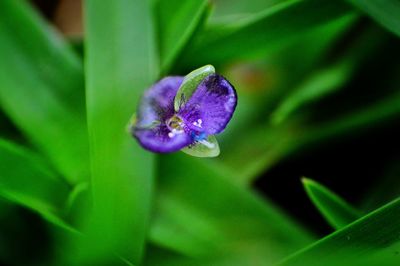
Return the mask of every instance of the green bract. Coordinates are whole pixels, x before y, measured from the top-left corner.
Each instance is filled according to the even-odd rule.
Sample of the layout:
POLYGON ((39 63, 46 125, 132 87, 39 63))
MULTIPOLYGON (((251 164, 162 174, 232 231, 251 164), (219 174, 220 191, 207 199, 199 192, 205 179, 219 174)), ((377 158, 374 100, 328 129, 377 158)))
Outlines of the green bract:
POLYGON ((182 105, 183 107, 188 100, 189 100, 193 93, 201 82, 203 81, 205 77, 209 76, 211 74, 215 73, 215 68, 211 65, 206 65, 204 66, 199 68, 191 72, 185 76, 183 82, 180 87, 175 97, 174 103, 174 107, 175 111, 179 110, 182 105))
POLYGON ((182 149, 182 151, 190 155, 197 157, 216 157, 219 155, 220 151, 218 142, 215 136, 210 135, 204 141, 196 143, 197 144, 182 149))

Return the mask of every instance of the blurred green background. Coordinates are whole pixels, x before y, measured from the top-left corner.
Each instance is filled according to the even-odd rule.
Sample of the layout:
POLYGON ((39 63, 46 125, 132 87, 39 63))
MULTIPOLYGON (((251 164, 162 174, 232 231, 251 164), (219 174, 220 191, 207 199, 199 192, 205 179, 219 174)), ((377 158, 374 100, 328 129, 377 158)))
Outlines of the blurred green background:
POLYGON ((173 266, 208 265, 213 266, 326 265, 400 265, 400 39, 400 0, 246 0, 85 0, 32 1, 22 0, 0 0, 0 265, 128 265, 173 266), (194 158, 180 152, 160 155, 145 151, 126 133, 125 128, 144 90, 166 75, 183 75, 206 64, 211 64, 235 86, 238 93, 238 105, 232 121, 224 132, 217 137, 221 147, 221 156, 212 159, 194 158))

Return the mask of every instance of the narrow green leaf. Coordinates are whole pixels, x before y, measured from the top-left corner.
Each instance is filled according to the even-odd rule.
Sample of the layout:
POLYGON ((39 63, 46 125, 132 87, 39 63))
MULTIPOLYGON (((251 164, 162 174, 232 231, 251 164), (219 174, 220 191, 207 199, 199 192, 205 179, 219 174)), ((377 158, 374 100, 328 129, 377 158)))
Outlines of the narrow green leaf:
POLYGON ((185 105, 185 103, 189 100, 192 95, 204 78, 211 74, 215 73, 215 68, 211 65, 206 65, 204 66, 199 68, 195 70, 194 70, 185 76, 183 81, 175 97, 174 102, 174 107, 175 111, 179 111, 180 107, 185 105))
POLYGON ((319 71, 313 75, 289 95, 285 98, 272 115, 272 122, 276 124, 280 123, 286 119, 291 114, 297 109, 303 105, 316 100, 333 92, 342 86, 350 77, 352 73, 351 70, 351 62, 347 61, 344 61, 319 71))
POLYGON ((72 184, 89 177, 88 159, 89 155, 85 121, 83 79, 81 62, 77 56, 57 34, 23 1, 4 0, 0 2, 0 105, 5 112, 22 131, 40 150, 44 152, 72 184))
POLYGON ((70 187, 48 167, 40 157, 28 150, 0 138, 0 196, 1 196, 12 202, 30 209, 36 212, 44 218, 54 224, 70 231, 76 231, 60 218, 64 215, 65 206, 70 189, 70 187))
POLYGON ((160 59, 163 72, 168 72, 168 70, 180 52, 185 46, 197 27, 198 27, 202 20, 201 19, 206 9, 208 0, 198 0, 194 1, 190 0, 158 0, 156 3, 156 7, 158 22, 159 50, 160 48, 160 59))
POLYGON ((154 81, 157 75, 157 64, 150 4, 149 1, 135 0, 118 0, 110 2, 91 0, 86 2, 86 40, 87 108, 91 154, 93 201, 93 214, 88 226, 88 237, 81 247, 81 254, 77 258, 79 263, 88 264, 106 264, 115 260, 109 255, 113 253, 137 265, 142 255, 147 228, 153 179, 153 155, 145 151, 126 133, 125 128, 138 102, 141 92, 154 81))
POLYGON ((209 25, 203 33, 196 37, 182 57, 181 65, 199 65, 209 63, 215 64, 231 60, 247 58, 253 56, 266 53, 269 49, 280 47, 283 41, 290 40, 313 28, 341 17, 352 11, 347 4, 341 2, 323 1, 314 0, 308 1, 290 0, 292 1, 282 1, 278 4, 272 6, 268 6, 263 10, 255 14, 233 22, 209 25))
POLYGON ((278 6, 287 2, 291 2, 291 0, 249 0, 245 1, 241 0, 220 0, 214 2, 214 9, 210 17, 210 24, 221 24, 236 23, 241 20, 245 20, 251 17, 262 14, 265 10, 273 8, 278 5, 278 6))
POLYGON ((371 27, 363 32, 361 32, 345 52, 334 63, 323 68, 319 67, 315 72, 303 81, 288 94, 277 108, 272 115, 272 122, 279 123, 288 118, 293 113, 309 103, 315 102, 320 99, 340 90, 353 76, 356 70, 360 68, 371 53, 382 45, 386 39, 380 30, 375 27, 371 27))
POLYGON ((321 213, 330 225, 335 229, 339 229, 358 219, 361 215, 357 210, 340 197, 325 187, 310 179, 304 178, 302 180, 305 189, 310 199, 316 207, 321 213))
POLYGON ((204 140, 200 141, 195 144, 188 147, 183 148, 181 151, 195 157, 216 157, 219 155, 220 151, 218 142, 215 136, 211 135, 209 136, 208 136, 206 140, 204 140))
POLYGON ((400 246, 400 222, 400 198, 376 210, 354 222, 342 229, 320 240, 308 247, 287 258, 281 265, 353 265, 398 265, 400 262, 397 251, 400 246))
POLYGON ((239 258, 243 265, 255 265, 259 262, 266 265, 279 259, 296 249, 310 242, 311 238, 306 231, 294 223, 269 202, 260 198, 248 190, 232 183, 234 176, 227 176, 209 161, 187 156, 181 153, 164 156, 160 156, 159 181, 158 190, 156 194, 156 207, 150 233, 150 239, 156 244, 199 259, 222 257, 232 262, 239 258))
POLYGON ((399 36, 400 36, 400 2, 397 0, 383 0, 379 1, 373 0, 346 0, 348 1, 374 19, 378 23, 390 31, 399 36))

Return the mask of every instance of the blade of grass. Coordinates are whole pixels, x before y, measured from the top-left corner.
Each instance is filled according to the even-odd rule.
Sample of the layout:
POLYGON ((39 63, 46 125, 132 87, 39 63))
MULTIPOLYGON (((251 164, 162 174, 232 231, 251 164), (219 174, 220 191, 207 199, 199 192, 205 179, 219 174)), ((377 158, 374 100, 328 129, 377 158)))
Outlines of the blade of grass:
POLYGON ((340 197, 325 187, 318 183, 313 180, 307 178, 303 178, 302 182, 308 196, 312 202, 322 215, 327 221, 334 229, 339 229, 345 226, 361 217, 361 213, 353 207, 340 197))
POLYGON ((374 19, 378 23, 396 35, 400 36, 400 2, 396 0, 385 0, 381 1, 371 0, 346 0, 374 19))
POLYGON ((256 14, 237 21, 234 23, 213 25, 209 25, 204 32, 197 37, 184 53, 182 57, 182 66, 193 65, 215 64, 245 58, 252 56, 263 54, 267 51, 281 46, 283 42, 297 37, 306 31, 343 16, 351 11, 348 5, 341 2, 319 1, 315 0, 305 1, 291 0, 293 1, 283 1, 279 4, 269 7, 256 14))
POLYGON ((62 220, 66 203, 70 189, 69 185, 58 177, 40 157, 28 150, 3 139, 0 139, 0 195, 9 201, 33 210, 50 222, 71 232, 77 232, 72 227, 62 220))
POLYGON ((194 1, 190 0, 158 0, 156 3, 156 10, 158 21, 158 27, 159 45, 161 66, 163 72, 168 72, 169 69, 178 55, 187 43, 197 27, 198 27, 202 17, 206 11, 208 0, 198 0, 194 1))
POLYGON ((292 0, 250 0, 246 1, 238 0, 218 0, 214 2, 214 6, 212 14, 211 13, 209 24, 225 24, 234 23, 241 20, 254 16, 263 12, 264 10, 272 8, 277 5, 284 4, 285 2, 289 2, 292 0))
POLYGON ((248 265, 253 261, 261 261, 265 264, 276 261, 292 251, 309 243, 312 239, 308 233, 266 200, 260 198, 250 191, 232 182, 233 176, 229 176, 209 162, 201 159, 189 157, 183 154, 175 154, 166 156, 160 156, 160 177, 158 189, 156 195, 156 205, 150 235, 151 241, 158 245, 198 259, 229 257, 242 257, 241 260, 248 262, 241 265, 248 265))
POLYGON ((396 251, 399 246, 400 242, 399 236, 400 232, 400 199, 398 199, 380 208, 361 218, 342 229, 320 240, 308 247, 290 256, 279 265, 312 265, 316 263, 319 265, 344 265, 337 262, 346 262, 346 265, 369 265, 364 263, 372 259, 380 258, 380 264, 378 265, 394 265, 400 261, 396 251), (392 262, 389 264, 383 262, 392 262))
POLYGON ((89 174, 88 161, 88 148, 84 107, 84 97, 82 67, 79 59, 61 38, 23 1, 4 0, 0 2, 0 73, 0 101, 1 107, 23 133, 42 151, 46 154, 67 179, 71 183, 76 183, 87 178, 89 174))
POLYGON ((307 103, 315 101, 338 90, 341 87, 349 80, 352 73, 352 63, 347 60, 331 66, 330 66, 325 69, 319 70, 296 89, 286 97, 285 97, 283 101, 271 115, 272 123, 277 124, 282 122, 299 108, 307 103))
POLYGON ((137 265, 140 261, 144 247, 144 241, 147 230, 153 179, 153 155, 143 150, 127 133, 125 129, 138 101, 141 91, 151 84, 157 76, 157 67, 150 2, 140 0, 133 1, 125 0, 118 0, 110 2, 91 0, 86 2, 86 43, 87 107, 91 155, 93 200, 93 214, 88 225, 88 237, 81 246, 82 249, 77 257, 78 264, 105 264, 115 260, 108 255, 114 253, 137 265))

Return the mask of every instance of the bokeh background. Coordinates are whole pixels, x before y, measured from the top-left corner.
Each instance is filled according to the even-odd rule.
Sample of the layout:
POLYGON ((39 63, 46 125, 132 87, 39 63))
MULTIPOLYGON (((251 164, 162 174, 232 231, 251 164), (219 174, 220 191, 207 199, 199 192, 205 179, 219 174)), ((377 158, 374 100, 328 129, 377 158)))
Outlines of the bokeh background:
POLYGON ((0 264, 8 265, 278 265, 400 265, 400 204, 397 200, 400 190, 400 1, 353 0, 329 1, 305 0, 184 0, 124 0, 106 1, 86 0, 31 1, 0 0, 0 264), (221 150, 219 158, 207 159, 192 158, 182 153, 155 155, 141 149, 124 130, 143 90, 165 75, 184 75, 206 64, 211 64, 235 86, 238 93, 238 107, 231 122, 223 134, 217 136, 221 150))

